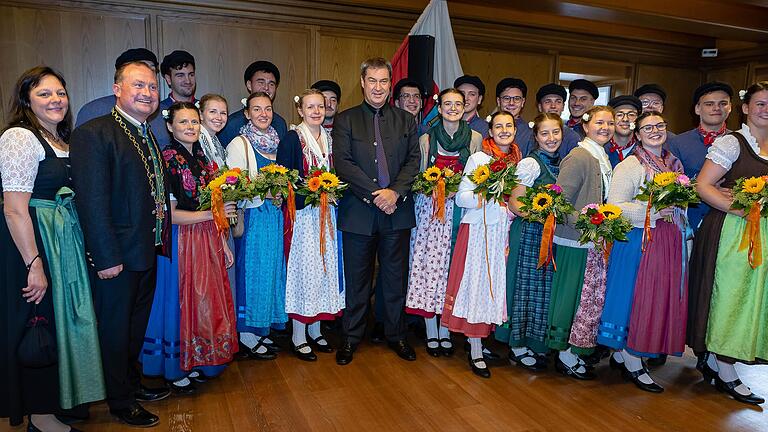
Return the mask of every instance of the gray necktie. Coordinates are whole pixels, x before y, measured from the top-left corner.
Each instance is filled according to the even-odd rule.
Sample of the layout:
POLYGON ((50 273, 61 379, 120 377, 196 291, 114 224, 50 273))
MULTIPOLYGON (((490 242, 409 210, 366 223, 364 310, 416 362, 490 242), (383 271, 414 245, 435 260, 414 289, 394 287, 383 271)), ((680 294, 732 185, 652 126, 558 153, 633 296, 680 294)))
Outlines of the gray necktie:
POLYGON ((374 130, 375 140, 374 145, 376 149, 376 157, 378 181, 379 186, 385 188, 389 186, 390 180, 386 155, 383 146, 380 129, 380 114, 381 110, 380 109, 375 112, 374 119, 374 130))

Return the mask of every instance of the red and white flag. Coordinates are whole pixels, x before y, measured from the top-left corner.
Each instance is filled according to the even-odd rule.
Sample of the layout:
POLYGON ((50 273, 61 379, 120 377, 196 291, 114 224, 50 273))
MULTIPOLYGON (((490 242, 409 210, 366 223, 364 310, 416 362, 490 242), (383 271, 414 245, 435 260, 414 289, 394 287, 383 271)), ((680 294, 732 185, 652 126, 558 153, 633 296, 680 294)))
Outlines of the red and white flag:
POLYGON ((434 40, 432 83, 425 88, 427 98, 424 109, 425 121, 432 115, 425 114, 430 112, 434 104, 432 95, 452 86, 456 78, 461 77, 463 73, 455 43, 446 0, 431 0, 422 13, 394 55, 392 60, 393 72, 393 84, 406 77, 412 79, 416 77, 409 77, 409 57, 413 59, 430 53, 412 52, 413 47, 409 47, 409 39, 413 36, 432 36, 434 40))

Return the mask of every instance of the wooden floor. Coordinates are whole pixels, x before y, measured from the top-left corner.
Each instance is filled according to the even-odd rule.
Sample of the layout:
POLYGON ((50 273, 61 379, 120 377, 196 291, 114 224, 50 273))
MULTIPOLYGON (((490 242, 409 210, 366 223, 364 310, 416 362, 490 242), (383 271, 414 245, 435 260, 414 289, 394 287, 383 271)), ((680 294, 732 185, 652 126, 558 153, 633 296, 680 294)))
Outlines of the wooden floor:
MULTIPOLYGON (((760 407, 752 407, 733 401, 703 382, 691 356, 671 359, 666 365, 652 372, 667 391, 660 395, 643 392, 622 380, 618 372, 610 369, 605 359, 597 369, 598 380, 581 382, 558 375, 551 366, 547 372, 532 374, 502 361, 492 364, 492 378, 487 380, 474 376, 469 370, 464 352, 460 347, 452 358, 431 358, 419 345, 417 362, 402 361, 384 346, 366 343, 360 346, 352 363, 344 367, 336 366, 334 354, 322 354, 316 363, 303 362, 283 351, 276 361, 240 361, 233 364, 219 378, 201 385, 196 396, 175 397, 145 406, 162 417, 156 431, 437 431, 768 431, 768 416, 760 407)), ((112 421, 104 403, 91 407, 91 420, 76 426, 85 431, 136 431, 112 421)), ((739 372, 755 393, 768 397, 768 366, 739 366, 739 372)), ((504 346, 493 344, 492 349, 500 354, 505 353, 504 346)), ((11 429, 4 422, 0 431, 19 431, 23 428, 11 429)))

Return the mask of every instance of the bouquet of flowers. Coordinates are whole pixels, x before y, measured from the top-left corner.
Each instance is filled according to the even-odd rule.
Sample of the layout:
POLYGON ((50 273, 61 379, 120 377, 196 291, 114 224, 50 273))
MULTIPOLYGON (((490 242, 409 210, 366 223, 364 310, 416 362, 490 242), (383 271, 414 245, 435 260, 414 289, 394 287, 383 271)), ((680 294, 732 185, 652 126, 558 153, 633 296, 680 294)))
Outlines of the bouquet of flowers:
POLYGON ((580 233, 579 243, 584 244, 591 241, 598 249, 603 250, 606 261, 614 241, 627 241, 626 235, 631 231, 633 227, 629 220, 622 216, 622 210, 618 206, 611 204, 606 204, 600 205, 592 203, 585 206, 581 211, 575 224, 575 227, 580 233))
POLYGON ((306 196, 305 200, 306 204, 314 207, 318 207, 320 211, 319 219, 320 227, 320 253, 323 259, 323 265, 324 271, 327 271, 325 264, 326 238, 326 229, 330 234, 332 239, 336 230, 332 224, 329 209, 329 205, 335 205, 341 196, 343 191, 348 188, 348 184, 341 182, 333 170, 326 170, 328 169, 312 166, 309 171, 310 176, 306 178, 297 191, 298 194, 306 196))
POLYGON ((733 196, 733 201, 730 208, 744 211, 747 223, 745 227, 740 245, 738 251, 749 249, 748 255, 749 263, 753 269, 762 264, 762 248, 760 232, 760 217, 768 217, 768 188, 766 188, 766 182, 768 182, 768 175, 759 177, 741 178, 737 180, 732 190, 733 196))
POLYGON ((532 188, 528 188, 525 195, 517 200, 522 204, 520 210, 528 214, 523 218, 530 222, 537 222, 544 225, 539 254, 538 269, 552 261, 555 271, 557 265, 554 263, 552 246, 555 228, 557 223, 563 223, 566 216, 574 211, 573 207, 562 195, 562 188, 555 184, 547 184, 532 188))
POLYGON ((507 198, 517 184, 516 167, 514 163, 508 162, 507 157, 503 158, 493 159, 487 164, 478 166, 471 174, 471 179, 476 185, 474 192, 479 195, 479 199, 483 199, 488 202, 495 201, 505 207, 507 198))
POLYGON ((212 210, 214 221, 219 232, 223 232, 231 226, 238 225, 237 217, 227 219, 224 214, 223 202, 233 202, 253 199, 257 194, 254 184, 251 182, 247 171, 243 171, 239 168, 231 168, 223 167, 216 172, 216 177, 205 186, 200 188, 199 193, 199 203, 198 210, 212 210))
POLYGON ((272 202, 275 206, 280 206, 283 199, 285 199, 287 204, 289 217, 291 221, 295 220, 295 197, 294 193, 298 179, 298 171, 294 169, 290 170, 283 166, 273 163, 259 169, 258 173, 253 180, 253 182, 257 195, 264 200, 270 197, 272 202))
POLYGON ((654 207, 657 211, 670 207, 674 207, 687 208, 690 204, 699 203, 700 199, 695 189, 695 180, 691 180, 686 175, 673 172, 664 172, 655 175, 652 181, 648 181, 641 187, 640 192, 635 198, 642 201, 647 201, 649 205, 654 207))
POLYGON ((457 174, 451 169, 447 167, 442 169, 436 166, 431 166, 423 172, 418 174, 415 179, 412 189, 413 192, 432 197, 433 201, 433 218, 437 218, 441 222, 445 222, 445 199, 448 194, 457 192, 462 176, 457 174))

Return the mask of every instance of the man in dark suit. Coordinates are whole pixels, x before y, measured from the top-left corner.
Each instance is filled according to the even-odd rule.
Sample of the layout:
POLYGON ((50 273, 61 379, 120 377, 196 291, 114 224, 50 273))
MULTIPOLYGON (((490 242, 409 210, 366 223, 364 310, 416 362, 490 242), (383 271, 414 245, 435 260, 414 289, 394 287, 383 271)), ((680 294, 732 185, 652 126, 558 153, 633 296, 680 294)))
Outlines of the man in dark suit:
POLYGON ((365 60, 361 67, 361 84, 364 95, 364 102, 339 114, 336 118, 333 133, 334 165, 341 180, 350 184, 350 191, 339 202, 338 226, 343 233, 344 267, 346 283, 346 307, 343 317, 344 342, 337 352, 337 364, 344 365, 351 362, 355 348, 363 338, 374 270, 374 261, 378 255, 384 298, 376 301, 385 301, 385 334, 389 347, 403 359, 415 361, 415 352, 405 339, 404 308, 408 265, 410 229, 415 226, 414 204, 410 192, 411 185, 419 171, 419 151, 415 120, 412 115, 387 103, 391 86, 391 64, 382 58, 365 60))
POLYGON ((135 366, 143 340, 151 308, 155 286, 157 251, 167 252, 170 245, 170 213, 168 209, 168 185, 164 173, 165 164, 147 119, 157 109, 159 97, 156 73, 143 62, 130 62, 116 70, 113 88, 117 104, 108 115, 98 117, 75 129, 72 134, 70 158, 79 214, 85 238, 87 259, 91 267, 93 297, 98 321, 108 403, 112 414, 129 425, 145 427, 156 425, 159 421, 157 416, 145 410, 137 401, 151 401, 168 397, 168 389, 152 389, 141 386, 140 376, 135 366))

